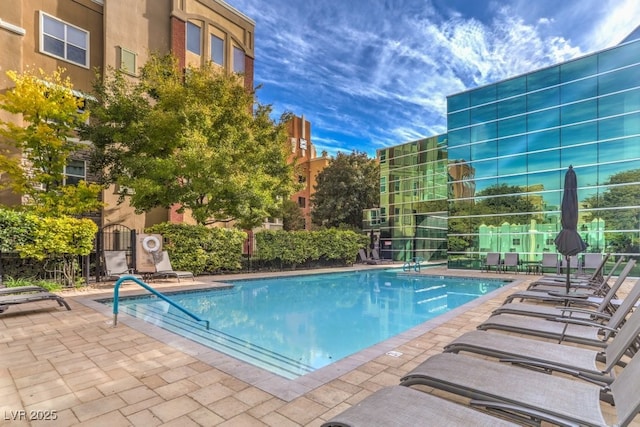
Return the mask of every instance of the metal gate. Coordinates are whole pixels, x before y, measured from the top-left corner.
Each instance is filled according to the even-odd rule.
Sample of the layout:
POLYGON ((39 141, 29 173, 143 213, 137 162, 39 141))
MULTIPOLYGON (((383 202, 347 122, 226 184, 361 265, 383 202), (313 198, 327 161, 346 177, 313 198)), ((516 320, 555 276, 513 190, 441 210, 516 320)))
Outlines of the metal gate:
POLYGON ((109 224, 101 229, 97 234, 96 245, 96 282, 105 276, 105 271, 103 263, 103 255, 104 251, 125 251, 127 256, 128 263, 135 271, 136 253, 136 231, 124 225, 118 224, 109 224))

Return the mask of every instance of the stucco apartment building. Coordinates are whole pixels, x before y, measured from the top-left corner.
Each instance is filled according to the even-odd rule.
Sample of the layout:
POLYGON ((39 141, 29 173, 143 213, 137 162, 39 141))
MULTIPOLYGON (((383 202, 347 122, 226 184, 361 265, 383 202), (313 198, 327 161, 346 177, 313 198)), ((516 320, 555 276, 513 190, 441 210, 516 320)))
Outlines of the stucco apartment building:
POLYGON ((320 157, 317 156, 316 149, 311 140, 311 123, 303 117, 294 116, 287 124, 287 129, 289 134, 291 147, 291 152, 289 156, 289 162, 294 162, 296 166, 294 179, 303 187, 291 196, 291 200, 297 203, 305 220, 305 229, 309 230, 311 227, 311 205, 310 200, 315 191, 314 188, 317 184, 316 177, 329 163, 329 158, 326 152, 321 153, 320 157))
MULTIPOLYGON (((135 77, 137 71, 152 53, 166 54, 172 51, 182 66, 193 65, 197 66, 211 60, 225 71, 243 73, 245 87, 252 90, 254 83, 254 21, 222 1, 208 0, 2 0, 0 17, 0 91, 9 88, 12 84, 6 75, 7 70, 22 72, 29 68, 51 72, 60 67, 65 69, 77 91, 90 94, 96 69, 102 71, 110 67, 119 68, 135 77)), ((126 202, 118 205, 118 188, 112 187, 103 191, 103 199, 107 205, 97 220, 101 226, 120 224, 139 231, 149 225, 165 221, 183 222, 189 219, 171 209, 156 209, 146 214, 136 214, 126 202)), ((85 156, 79 151, 65 171, 75 178, 91 181, 85 156)), ((0 203, 10 205, 21 204, 21 195, 0 191, 0 203)), ((20 120, 16 117, 8 118, 5 112, 4 120, 20 120)))

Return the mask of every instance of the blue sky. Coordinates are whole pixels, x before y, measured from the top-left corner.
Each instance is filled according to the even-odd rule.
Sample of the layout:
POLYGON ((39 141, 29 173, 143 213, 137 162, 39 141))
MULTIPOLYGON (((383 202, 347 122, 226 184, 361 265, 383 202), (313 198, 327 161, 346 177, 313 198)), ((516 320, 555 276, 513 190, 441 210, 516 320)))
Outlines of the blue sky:
POLYGON ((321 0, 316 2, 296 0, 227 0, 228 4, 255 20, 255 84, 263 86, 258 92, 259 103, 273 105, 275 118, 285 111, 304 116, 311 122, 312 140, 319 154, 325 149, 332 156, 337 152, 364 151, 373 157, 378 149, 446 132, 446 96, 560 62, 617 44, 640 24, 640 0, 321 0))

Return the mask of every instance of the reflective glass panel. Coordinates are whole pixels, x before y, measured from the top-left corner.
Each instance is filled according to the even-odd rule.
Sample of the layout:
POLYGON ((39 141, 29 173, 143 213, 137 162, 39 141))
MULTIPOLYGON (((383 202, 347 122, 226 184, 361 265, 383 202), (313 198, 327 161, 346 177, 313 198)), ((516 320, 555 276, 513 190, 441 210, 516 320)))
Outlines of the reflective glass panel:
MULTIPOLYGON (((516 174, 521 173, 527 169, 526 161, 527 159, 526 155, 516 156, 502 157, 498 159, 498 171, 500 175, 512 174, 516 174)), ((517 185, 526 185, 526 179, 523 181, 517 181, 520 182, 525 182, 517 185)), ((499 182, 503 182, 500 177, 499 182)), ((524 175, 518 175, 522 177, 524 175)))
POLYGON ((526 111, 526 96, 520 96, 501 101, 497 104, 498 106, 498 114, 500 118, 504 118, 515 115, 525 113, 526 111))
POLYGON ((469 107, 469 93, 467 92, 447 97, 447 112, 454 112, 469 107))
POLYGON ((484 105, 470 109, 470 117, 471 123, 475 124, 497 119, 496 118, 496 106, 495 102, 490 104, 484 105))
POLYGON ((598 89, 596 76, 565 84, 561 86, 561 103, 567 103, 585 99, 588 98, 597 96, 598 89))
POLYGON ((496 138, 496 133, 497 126, 496 122, 488 122, 472 126, 470 132, 471 142, 485 141, 484 140, 496 138))
POLYGON ((540 150, 550 148, 555 148, 560 146, 560 133, 559 129, 553 129, 549 130, 527 134, 528 142, 528 151, 540 150))
MULTIPOLYGON (((616 184, 623 182, 625 182, 625 178, 629 181, 634 182, 637 176, 636 174, 618 175, 625 172, 638 169, 637 161, 623 161, 618 163, 606 164, 599 164, 599 180, 600 184, 605 184, 610 182, 612 177, 616 175, 616 184)), ((624 201, 629 203, 629 200, 624 201)))
POLYGON ((553 171, 537 172, 533 172, 528 175, 528 185, 532 188, 538 187, 542 190, 557 190, 562 188, 563 178, 562 171, 558 170, 551 170, 553 171))
POLYGON ((475 171, 475 175, 476 179, 488 177, 495 177, 497 174, 497 162, 496 158, 491 160, 488 160, 472 162, 471 165, 475 171))
POLYGON ((527 140, 526 135, 520 135, 515 137, 503 138, 498 140, 498 155, 501 156, 516 154, 526 153, 527 149, 527 140))
POLYGON ((584 101, 566 105, 561 108, 561 122, 563 125, 585 121, 595 119, 597 118, 598 103, 596 99, 592 99, 584 101))
POLYGON ((636 41, 631 43, 605 51, 598 54, 599 59, 598 63, 599 67, 599 72, 603 72, 608 71, 628 65, 638 63, 640 58, 640 42, 636 41))
POLYGON ((597 160, 597 149, 595 145, 587 146, 570 147, 562 149, 561 156, 561 168, 567 168, 572 165, 572 166, 577 167, 583 165, 589 165, 596 164, 597 160))
POLYGON ((449 142, 449 149, 456 146, 463 144, 468 144, 470 141, 470 128, 464 128, 462 129, 456 130, 448 132, 449 142))
POLYGON ((635 89, 633 90, 601 97, 598 101, 599 115, 602 118, 607 116, 625 113, 640 110, 640 89, 635 89))
POLYGON ((498 136, 501 137, 518 134, 526 132, 526 123, 527 117, 524 115, 520 115, 522 116, 513 117, 501 120, 498 121, 498 136))
POLYGON ((636 159, 640 158, 640 137, 632 137, 623 139, 601 142, 599 145, 599 156, 598 158, 599 162, 611 162, 623 159, 636 159))
POLYGON ((599 122, 599 139, 605 139, 632 136, 640 133, 640 113, 633 113, 622 116, 609 118, 599 122))
POLYGON ((587 57, 571 61, 561 65, 560 68, 561 82, 565 83, 570 81, 575 80, 596 74, 598 61, 597 55, 592 55, 587 57))
POLYGON ((594 121, 565 127, 561 128, 561 146, 567 146, 580 144, 597 140, 598 130, 597 122, 594 121))
POLYGON ((498 99, 502 99, 522 94, 522 93, 526 92, 526 77, 522 76, 499 82, 497 85, 497 95, 498 99))
POLYGON ((488 103, 496 100, 496 85, 494 84, 470 91, 469 94, 470 106, 476 106, 482 104, 488 103))
POLYGON ((559 87, 553 87, 551 88, 531 93, 527 95, 527 109, 529 112, 554 106, 558 105, 559 99, 559 87))
POLYGON ((549 87, 555 85, 559 83, 559 67, 555 66, 532 73, 527 76, 527 90, 532 91, 540 89, 549 87))
POLYGON ((598 76, 599 86, 599 94, 606 94, 636 87, 640 85, 640 65, 630 67, 598 76))
POLYGON ((529 172, 549 169, 554 169, 560 167, 560 152, 556 150, 549 150, 551 151, 546 151, 527 154, 527 164, 529 172))
POLYGON ((471 150, 469 145, 463 145, 465 146, 460 146, 449 148, 448 153, 448 157, 451 162, 457 160, 470 160, 471 150))
POLYGON ((464 110, 454 113, 448 114, 447 116, 448 124, 447 122, 448 129, 453 129, 469 125, 469 110, 464 110))
POLYGON ((559 118, 559 108, 555 108, 551 109, 533 113, 527 114, 527 129, 530 131, 542 130, 545 129, 558 126, 560 121, 559 118))
POLYGON ((471 160, 480 160, 497 156, 497 141, 493 140, 471 145, 471 160))

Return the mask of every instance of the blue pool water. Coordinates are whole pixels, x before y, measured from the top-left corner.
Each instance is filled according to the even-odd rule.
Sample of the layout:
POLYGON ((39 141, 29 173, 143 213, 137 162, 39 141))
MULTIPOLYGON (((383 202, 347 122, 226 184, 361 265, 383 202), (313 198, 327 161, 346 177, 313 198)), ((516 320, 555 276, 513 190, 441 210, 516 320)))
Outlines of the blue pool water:
POLYGON ((255 280, 229 281, 233 289, 180 292, 168 294, 172 300, 210 322, 209 330, 153 295, 120 299, 120 311, 144 320, 227 354, 291 379, 306 374, 389 338, 496 289, 508 283, 501 280, 437 276, 413 275, 391 270, 371 270, 358 272, 322 274, 255 280))

